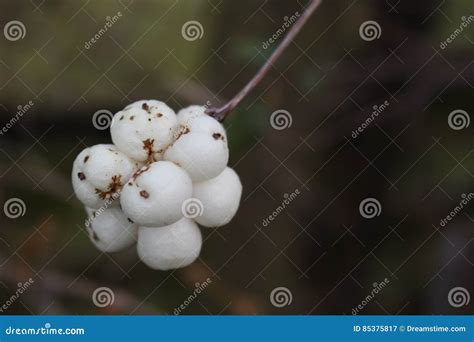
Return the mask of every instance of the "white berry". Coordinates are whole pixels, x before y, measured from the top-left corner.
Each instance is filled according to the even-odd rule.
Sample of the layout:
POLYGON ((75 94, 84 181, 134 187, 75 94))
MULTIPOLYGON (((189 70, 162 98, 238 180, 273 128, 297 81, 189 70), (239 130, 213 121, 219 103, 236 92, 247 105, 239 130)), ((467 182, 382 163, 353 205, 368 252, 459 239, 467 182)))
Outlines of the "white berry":
POLYGON ((121 202, 122 208, 128 217, 141 226, 163 226, 171 224, 177 221, 183 217, 182 208, 182 203, 192 195, 192 181, 186 172, 174 163, 167 161, 159 161, 141 168, 124 187, 121 194, 121 202))
POLYGON ((169 147, 164 156, 165 160, 173 161, 187 171, 194 182, 198 182, 215 177, 223 171, 227 164, 229 157, 229 152, 225 136, 219 133, 201 133, 185 132, 169 147))
POLYGON ((181 268, 187 266, 196 260, 200 253, 202 242, 202 238, 200 230, 195 222, 186 218, 184 218, 173 224, 163 227, 139 227, 137 249, 138 255, 142 261, 152 269, 163 270, 167 270, 181 268))
POLYGON ((121 152, 113 145, 102 144, 93 146, 82 151, 74 161, 72 173, 72 182, 74 190, 78 199, 90 208, 99 208, 107 202, 111 202, 118 197, 122 185, 125 184, 139 167, 139 164, 121 152))
POLYGON ((242 186, 238 175, 231 168, 227 167, 222 173, 215 178, 194 184, 193 197, 201 202, 203 209, 202 214, 194 219, 200 224, 207 227, 218 227, 229 223, 236 213, 238 209, 242 192, 242 186))
POLYGON ((138 100, 128 105, 123 109, 126 110, 127 110, 131 108, 142 108, 143 104, 148 104, 146 105, 155 104, 159 104, 162 102, 155 100, 138 100))
POLYGON ((204 133, 208 133, 212 135, 215 134, 219 134, 223 136, 227 140, 225 129, 222 124, 212 117, 207 115, 201 116, 196 118, 189 123, 187 127, 191 132, 204 133))
POLYGON ((88 214, 88 218, 86 224, 91 240, 98 249, 104 252, 116 252, 124 250, 133 245, 137 240, 138 226, 129 220, 120 208, 116 207, 111 207, 104 209, 91 209, 86 207, 86 211, 88 214))
POLYGON ((191 106, 181 109, 177 114, 178 122, 183 125, 186 125, 193 121, 195 118, 206 115, 205 113, 206 107, 197 105, 191 105, 191 106))
POLYGON ((169 270, 188 266, 199 257, 203 241, 198 224, 208 227, 220 227, 230 222, 238 210, 242 193, 242 186, 238 175, 228 166, 229 154, 227 135, 224 126, 213 117, 208 115, 204 106, 193 105, 180 110, 177 114, 164 103, 156 100, 141 100, 128 105, 114 116, 110 127, 113 144, 93 146, 82 151, 74 161, 72 173, 73 188, 79 200, 85 204, 88 217, 86 227, 93 244, 102 252, 115 252, 123 250, 136 243, 139 258, 152 269, 169 270))
POLYGON ((122 111, 116 113, 112 121, 111 128, 112 142, 124 153, 136 160, 150 162, 161 159, 164 151, 173 141, 175 133, 178 123, 176 115, 172 109, 162 102, 154 100, 143 100, 134 103, 128 106, 122 111))
POLYGON ((185 130, 192 132, 209 133, 213 134, 216 133, 220 134, 226 137, 225 129, 222 124, 212 117, 206 114, 205 113, 206 107, 193 105, 179 111, 177 115, 180 126, 179 132, 177 134, 181 133, 185 130))

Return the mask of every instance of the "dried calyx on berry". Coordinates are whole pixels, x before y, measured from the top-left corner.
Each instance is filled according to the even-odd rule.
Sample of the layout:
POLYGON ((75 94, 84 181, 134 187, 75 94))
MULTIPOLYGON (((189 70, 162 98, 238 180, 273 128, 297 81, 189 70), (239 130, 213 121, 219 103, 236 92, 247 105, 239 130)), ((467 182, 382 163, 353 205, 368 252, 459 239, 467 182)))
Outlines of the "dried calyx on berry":
POLYGON ((152 100, 145 100, 136 102, 128 106, 123 110, 114 115, 110 129, 113 143, 124 153, 135 160, 145 162, 150 162, 162 159, 163 152, 173 141, 178 122, 175 112, 163 102, 152 100))
POLYGON ((72 182, 75 193, 79 200, 86 206, 97 209, 105 205, 114 205, 119 202, 116 201, 123 186, 133 174, 137 171, 141 164, 120 151, 113 145, 102 144, 93 146, 82 151, 76 158, 73 164, 72 177, 72 182))

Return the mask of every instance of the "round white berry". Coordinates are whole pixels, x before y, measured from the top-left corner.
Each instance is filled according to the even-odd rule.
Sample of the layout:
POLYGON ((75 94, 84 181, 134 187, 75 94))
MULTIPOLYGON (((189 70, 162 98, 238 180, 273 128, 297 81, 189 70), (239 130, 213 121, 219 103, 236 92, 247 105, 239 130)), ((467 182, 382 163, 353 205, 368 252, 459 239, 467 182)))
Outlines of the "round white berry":
POLYGON ((207 116, 205 113, 206 107, 197 105, 191 105, 191 106, 181 109, 177 114, 178 121, 179 123, 184 125, 188 124, 194 120, 196 118, 202 116, 207 116))
POLYGON ((196 223, 190 219, 184 218, 173 224, 163 227, 139 227, 137 249, 138 255, 142 261, 152 269, 163 270, 175 269, 185 267, 195 261, 199 256, 202 244, 202 235, 196 223))
POLYGON ((171 162, 167 161, 159 161, 143 167, 132 178, 123 188, 121 195, 121 202, 122 208, 128 217, 141 226, 163 226, 171 224, 182 218, 183 214, 181 209, 182 203, 192 195, 192 182, 189 176, 183 169, 171 162))
POLYGON ((226 140, 226 134, 225 129, 222 124, 212 117, 206 115, 204 116, 200 116, 194 119, 187 125, 185 125, 189 130, 190 132, 201 133, 207 133, 212 135, 217 134, 221 134, 226 140))
POLYGON ((178 134, 183 134, 181 133, 185 130, 192 132, 201 133, 210 133, 212 134, 217 133, 226 136, 225 129, 222 124, 212 117, 206 114, 205 113, 206 107, 194 105, 186 108, 179 111, 177 116, 180 126, 178 134))
POLYGON ((207 227, 218 227, 227 224, 234 216, 238 209, 242 192, 242 186, 238 175, 231 168, 227 167, 222 173, 216 177, 199 183, 194 183, 193 197, 201 202, 203 210, 200 216, 194 218, 200 224, 207 227))
POLYGON ((202 133, 185 132, 165 151, 164 159, 174 162, 186 170, 194 182, 201 181, 215 177, 223 171, 227 164, 229 157, 229 152, 225 136, 219 133, 202 133))
POLYGON ((158 107, 164 104, 162 101, 160 101, 151 99, 149 100, 139 100, 132 103, 126 106, 124 109, 125 110, 132 108, 142 108, 143 110, 144 104, 149 107, 158 107))
POLYGON ((172 143, 178 123, 176 115, 172 109, 162 102, 154 100, 143 100, 134 103, 128 106, 122 111, 116 113, 112 121, 111 128, 111 135, 113 143, 124 153, 135 160, 150 162, 160 160, 165 149, 172 143))
POLYGON ((161 101, 153 100, 139 100, 127 105, 124 109, 125 110, 127 110, 134 107, 137 108, 141 108, 145 102, 146 103, 159 102, 161 101))
POLYGON ((118 198, 120 190, 123 186, 140 166, 139 163, 133 160, 121 152, 113 145, 102 144, 93 146, 82 151, 76 158, 73 165, 72 176, 72 182, 74 190, 78 199, 90 208, 98 208, 107 203, 109 203, 118 198))
POLYGON ((86 222, 86 226, 91 240, 98 249, 104 252, 117 252, 127 249, 137 241, 138 226, 128 219, 121 209, 117 207, 102 208, 97 210, 85 207, 88 214, 88 218, 86 222))

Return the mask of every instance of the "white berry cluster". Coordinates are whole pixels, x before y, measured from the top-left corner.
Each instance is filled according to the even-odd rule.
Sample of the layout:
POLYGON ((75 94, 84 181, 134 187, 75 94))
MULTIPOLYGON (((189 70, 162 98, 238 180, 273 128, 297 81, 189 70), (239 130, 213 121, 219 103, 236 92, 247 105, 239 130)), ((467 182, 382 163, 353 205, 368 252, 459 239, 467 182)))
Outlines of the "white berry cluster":
POLYGON ((100 144, 85 149, 75 158, 72 174, 72 183, 77 197, 85 205, 88 216, 86 223, 91 239, 98 249, 105 252, 114 252, 126 249, 136 243, 138 255, 143 262, 153 269, 166 270, 184 267, 192 263, 200 254, 202 243, 202 237, 197 223, 206 227, 217 227, 227 224, 234 216, 238 208, 243 187, 238 176, 228 165, 229 153, 225 129, 217 120, 205 114, 205 107, 193 106, 183 109, 177 114, 164 103, 156 100, 142 100, 129 105, 114 115, 110 128, 113 144, 100 144))

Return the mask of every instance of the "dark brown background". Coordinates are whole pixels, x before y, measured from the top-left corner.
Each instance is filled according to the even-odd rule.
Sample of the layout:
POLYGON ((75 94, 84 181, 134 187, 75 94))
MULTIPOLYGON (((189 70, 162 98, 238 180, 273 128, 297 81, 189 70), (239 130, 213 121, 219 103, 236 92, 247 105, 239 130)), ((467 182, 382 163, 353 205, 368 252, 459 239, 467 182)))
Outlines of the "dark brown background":
POLYGON ((373 285, 387 278, 390 282, 360 314, 470 314, 473 303, 455 309, 448 303, 448 291, 459 286, 473 294, 474 233, 472 204, 464 209, 444 228, 439 223, 461 200, 461 195, 471 193, 474 168, 472 126, 456 131, 447 125, 450 112, 461 109, 473 114, 474 53, 474 22, 443 51, 439 46, 474 10, 472 1, 327 0, 261 84, 226 121, 231 151, 230 165, 240 174, 244 189, 240 210, 232 223, 217 230, 203 229, 205 240, 199 262, 176 272, 155 272, 138 262, 135 250, 111 255, 101 254, 91 244, 83 228, 85 214, 79 201, 74 197, 69 177, 73 159, 86 146, 111 141, 108 132, 95 129, 91 116, 101 108, 116 112, 134 100, 152 98, 165 101, 176 110, 193 103, 221 104, 241 88, 276 47, 275 43, 265 50, 261 45, 282 26, 286 17, 302 11, 305 1, 100 1, 1 1, 0 24, 19 19, 27 27, 24 39, 12 42, 0 35, 0 125, 6 125, 19 106, 33 100, 34 105, 0 140, 0 203, 14 197, 25 201, 26 215, 13 219, 0 215, 0 303, 4 303, 17 289, 17 283, 32 277, 35 283, 4 312, 10 314, 86 314, 171 313, 193 293, 195 283, 210 278, 213 282, 182 313, 187 314, 348 314, 372 291, 373 285), (115 295, 114 305, 99 310, 91 301, 92 292, 101 285, 111 288, 115 295), (361 200, 376 197, 383 209, 378 217, 366 220, 358 211, 361 200), (202 39, 190 42, 182 38, 181 28, 188 20, 199 20, 204 30, 202 39), (274 130, 270 124, 270 115, 279 108, 290 112, 293 124, 287 130, 274 130), (390 106, 354 140, 350 134, 370 116, 373 106, 389 100, 390 106), (382 29, 380 38, 370 42, 362 40, 358 28, 367 20, 376 20, 382 29), (271 305, 270 292, 279 286, 290 289, 293 301, 282 309, 271 305), (261 225, 287 195, 298 189, 302 193, 268 226, 261 225), (83 46, 104 26, 106 17, 122 12, 120 20, 88 50, 83 46))

